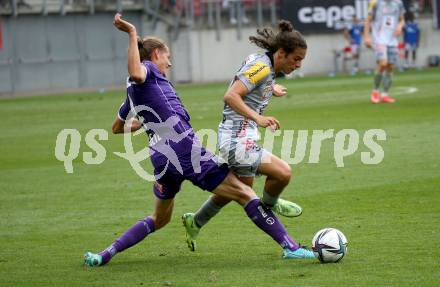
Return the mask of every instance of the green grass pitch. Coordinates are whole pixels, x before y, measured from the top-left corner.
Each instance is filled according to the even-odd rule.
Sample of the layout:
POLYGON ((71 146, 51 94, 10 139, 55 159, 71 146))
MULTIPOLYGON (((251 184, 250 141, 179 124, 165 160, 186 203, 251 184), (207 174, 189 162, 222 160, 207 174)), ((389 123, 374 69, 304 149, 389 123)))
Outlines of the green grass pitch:
MULTIPOLYGON (((344 286, 438 286, 440 279, 440 230, 440 73, 439 69, 396 73, 392 90, 398 103, 373 105, 368 102, 372 76, 307 78, 280 82, 288 87, 289 97, 274 98, 265 114, 279 118, 283 128, 296 130, 355 129, 362 133, 366 130, 376 128, 386 130, 387 140, 380 143, 386 155, 379 165, 362 165, 360 153, 367 150, 361 141, 357 152, 346 158, 344 168, 337 168, 333 156, 333 139, 323 142, 319 164, 304 162, 292 166, 294 177, 283 196, 302 205, 305 213, 297 219, 282 219, 291 236, 307 246, 316 231, 325 227, 335 227, 344 232, 349 242, 349 253, 339 264, 323 264, 307 261, 282 261, 280 247, 251 223, 237 204, 230 204, 205 227, 198 240, 199 249, 195 254, 187 251, 180 219, 182 213, 196 210, 209 194, 186 182, 176 199, 175 211, 171 223, 133 248, 117 256, 107 267, 91 269, 83 266, 82 257, 85 250, 99 251, 110 243, 136 221, 151 212, 153 207, 152 183, 144 181, 135 174, 127 161, 112 154, 124 151, 122 135, 111 135, 110 127, 125 92, 88 93, 5 99, 0 100, 0 255, 0 286, 344 286), (78 129, 82 137, 80 156, 73 162, 74 174, 67 174, 54 154, 56 136, 64 128, 78 129), (101 165, 86 165, 82 160, 82 152, 91 151, 84 142, 85 134, 94 127, 109 130, 109 139, 101 142, 107 152, 106 160, 101 165)), ((195 130, 210 128, 215 130, 221 118, 222 99, 227 83, 207 85, 178 86, 177 91, 190 113, 195 130)), ((146 143, 145 137, 140 135, 135 138, 137 148, 146 143)), ((259 178, 254 187, 260 195, 264 178, 259 178)), ((273 152, 278 153, 281 142, 278 138, 273 152)))

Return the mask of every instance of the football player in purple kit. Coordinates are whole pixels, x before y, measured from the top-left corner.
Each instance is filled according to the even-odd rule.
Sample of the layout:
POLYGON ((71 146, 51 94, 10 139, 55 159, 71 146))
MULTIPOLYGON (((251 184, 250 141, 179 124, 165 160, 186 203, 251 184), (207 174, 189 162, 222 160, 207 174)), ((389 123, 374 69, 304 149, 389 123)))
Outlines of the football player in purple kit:
POLYGON ((311 251, 298 245, 288 234, 286 230, 272 211, 264 205, 256 195, 252 188, 241 182, 228 168, 226 164, 219 165, 215 156, 201 146, 189 122, 189 116, 166 75, 171 65, 170 60, 170 51, 164 42, 157 38, 146 38, 138 40, 136 29, 132 24, 122 19, 120 14, 116 14, 114 20, 114 26, 129 35, 128 61, 127 98, 119 110, 118 117, 112 127, 114 132, 131 131, 143 127, 150 138, 150 155, 156 177, 156 181, 153 188, 156 199, 154 212, 132 226, 109 246, 99 253, 85 252, 85 264, 89 266, 100 266, 109 262, 116 254, 125 250, 140 242, 148 235, 162 228, 170 221, 173 209, 175 195, 179 192, 182 182, 187 179, 200 188, 236 202, 242 205, 248 217, 263 231, 274 239, 283 249, 284 258, 289 258, 289 254, 294 254, 290 258, 315 258, 311 251), (133 124, 130 129, 121 128, 122 122, 126 122, 130 103, 141 120, 129 120, 133 124), (199 173, 194 166, 194 150, 199 150, 201 156, 196 157, 199 161, 199 173), (170 163, 169 157, 173 154, 177 155, 178 163, 170 163), (165 146, 170 150, 168 154, 164 154, 159 151, 166 150, 165 146), (178 140, 172 135, 179 135, 178 140))

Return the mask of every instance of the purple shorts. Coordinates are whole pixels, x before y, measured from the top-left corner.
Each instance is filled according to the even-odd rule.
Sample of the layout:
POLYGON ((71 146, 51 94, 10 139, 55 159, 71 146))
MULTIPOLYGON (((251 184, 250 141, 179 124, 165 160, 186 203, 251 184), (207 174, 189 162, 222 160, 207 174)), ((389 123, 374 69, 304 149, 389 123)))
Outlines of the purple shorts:
POLYGON ((229 172, 229 169, 226 163, 218 164, 218 158, 202 146, 197 146, 196 153, 191 145, 187 145, 187 150, 179 149, 179 153, 176 153, 180 167, 176 167, 169 159, 162 154, 151 157, 154 168, 154 173, 157 179, 154 185, 154 194, 161 199, 172 199, 180 191, 181 185, 184 180, 188 180, 200 188, 211 192, 217 188, 223 181, 229 172), (197 158, 197 154, 201 156, 197 158))

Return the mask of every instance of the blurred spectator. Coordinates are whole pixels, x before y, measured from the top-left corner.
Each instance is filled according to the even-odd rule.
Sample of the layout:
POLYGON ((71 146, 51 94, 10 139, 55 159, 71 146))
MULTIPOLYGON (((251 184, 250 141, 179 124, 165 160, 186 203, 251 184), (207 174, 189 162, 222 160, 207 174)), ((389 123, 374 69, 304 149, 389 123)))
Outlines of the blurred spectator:
MULTIPOLYGON (((22 7, 29 8, 29 9, 33 7, 24 0, 18 0, 17 3, 16 2, 18 8, 22 7)), ((8 3, 10 8, 11 7, 13 6, 13 1, 11 0, 4 0, 6 1, 2 1, 2 7, 4 2, 6 6, 8 3)))
POLYGON ((419 45, 420 33, 418 24, 415 20, 415 15, 411 12, 406 12, 406 20, 405 24, 403 28, 403 33, 405 45, 405 67, 416 67, 416 61, 417 49, 419 45), (410 52, 412 55, 412 59, 410 63, 409 56, 410 52))
MULTIPOLYGON (((10 9, 13 5, 13 4, 12 0, 0 0, 0 6, 3 8, 9 7, 10 9)), ((17 7, 20 8, 20 7, 29 8, 29 9, 33 7, 24 0, 18 0, 17 3, 17 7)))
POLYGON ((21 8, 19 7, 29 8, 29 9, 33 7, 24 0, 18 0, 17 3, 17 7, 21 8))
POLYGON ((359 22, 356 16, 353 16, 352 22, 344 30, 344 36, 348 43, 352 58, 354 62, 352 71, 352 75, 354 75, 358 72, 359 68, 359 61, 361 49, 363 29, 363 24, 359 22))
POLYGON ((413 13, 414 14, 414 18, 417 19, 419 18, 421 14, 432 13, 432 3, 435 1, 427 0, 410 0, 408 6, 408 11, 413 13))
POLYGON ((422 1, 418 0, 411 0, 409 6, 409 12, 411 12, 412 13, 414 18, 419 18, 419 14, 421 10, 421 4, 423 5, 422 1))
POLYGON ((242 23, 247 24, 249 23, 249 20, 246 15, 245 6, 243 6, 240 0, 223 0, 222 5, 224 9, 229 8, 229 19, 231 24, 233 25, 237 24, 237 20, 240 16, 242 23))
POLYGON ((177 4, 178 0, 161 0, 160 3, 160 9, 167 13, 172 13, 170 14, 176 15, 179 9, 180 0, 177 4))

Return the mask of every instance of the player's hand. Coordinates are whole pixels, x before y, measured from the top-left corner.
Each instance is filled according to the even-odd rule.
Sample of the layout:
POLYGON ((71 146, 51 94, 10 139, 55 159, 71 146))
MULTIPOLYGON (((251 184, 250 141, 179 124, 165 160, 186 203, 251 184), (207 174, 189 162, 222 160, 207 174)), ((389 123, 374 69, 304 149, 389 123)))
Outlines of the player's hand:
POLYGON ((133 132, 139 130, 141 127, 142 129, 142 124, 138 119, 133 117, 134 118, 128 119, 130 120, 125 123, 130 129, 132 133, 133 132))
POLYGON ((279 129, 280 128, 280 124, 278 120, 276 118, 272 117, 259 116, 256 120, 257 125, 261 127, 266 128, 268 127, 274 131, 279 129))
POLYGON ((129 22, 124 20, 121 18, 121 14, 117 13, 116 13, 114 18, 113 25, 119 30, 130 34, 131 33, 135 33, 136 31, 136 30, 135 26, 130 23, 129 22))
POLYGON ((400 36, 402 33, 402 27, 403 26, 399 25, 394 32, 393 35, 396 37, 400 36))
POLYGON ((370 36, 365 36, 364 39, 364 43, 366 47, 371 48, 372 48, 372 41, 370 36))
POLYGON ((276 83, 273 87, 273 95, 277 97, 281 97, 286 95, 287 93, 287 88, 281 85, 277 84, 276 83))

